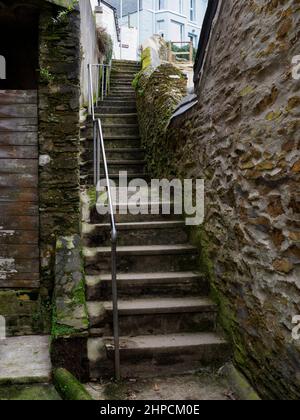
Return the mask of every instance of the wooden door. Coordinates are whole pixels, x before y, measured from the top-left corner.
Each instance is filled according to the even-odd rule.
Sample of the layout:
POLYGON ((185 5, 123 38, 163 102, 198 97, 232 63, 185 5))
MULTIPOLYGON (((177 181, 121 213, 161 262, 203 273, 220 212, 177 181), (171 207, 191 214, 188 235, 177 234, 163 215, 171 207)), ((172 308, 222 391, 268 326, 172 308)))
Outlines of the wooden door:
POLYGON ((34 288, 39 286, 39 218, 38 195, 38 129, 37 106, 37 92, 33 90, 20 91, 8 90, 0 90, 0 288, 34 288))

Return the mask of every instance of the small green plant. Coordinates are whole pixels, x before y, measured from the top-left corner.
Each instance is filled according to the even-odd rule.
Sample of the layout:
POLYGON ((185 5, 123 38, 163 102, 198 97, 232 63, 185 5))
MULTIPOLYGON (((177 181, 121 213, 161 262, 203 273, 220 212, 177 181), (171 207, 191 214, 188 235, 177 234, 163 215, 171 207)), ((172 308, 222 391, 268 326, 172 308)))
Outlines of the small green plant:
POLYGON ((39 71, 40 75, 41 82, 45 83, 49 83, 53 82, 55 78, 54 75, 52 75, 48 68, 41 68, 37 71, 39 71))
POLYGON ((66 22, 67 19, 69 14, 73 11, 78 3, 78 0, 73 0, 71 4, 65 9, 59 12, 56 18, 52 18, 53 23, 56 25, 61 23, 66 22))

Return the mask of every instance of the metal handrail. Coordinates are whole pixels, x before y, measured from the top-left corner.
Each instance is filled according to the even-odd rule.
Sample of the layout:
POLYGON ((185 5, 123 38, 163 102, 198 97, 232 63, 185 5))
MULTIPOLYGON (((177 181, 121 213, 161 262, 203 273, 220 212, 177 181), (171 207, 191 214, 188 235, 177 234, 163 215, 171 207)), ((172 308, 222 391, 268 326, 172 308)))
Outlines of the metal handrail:
MULTIPOLYGON (((96 188, 96 194, 98 200, 98 194, 97 187, 100 181, 101 175, 100 170, 101 156, 102 156, 108 199, 110 215, 111 231, 111 260, 112 282, 113 319, 114 342, 115 352, 115 376, 118 381, 121 377, 120 370, 120 351, 119 328, 118 301, 117 276, 117 242, 118 236, 115 219, 114 212, 108 167, 104 141, 102 126, 100 118, 96 118, 95 112, 92 70, 94 66, 100 66, 98 65, 88 64, 89 86, 89 107, 93 122, 94 157, 94 181, 96 188)), ((99 86, 97 84, 97 92, 99 86)), ((102 87, 101 90, 103 94, 102 87)))

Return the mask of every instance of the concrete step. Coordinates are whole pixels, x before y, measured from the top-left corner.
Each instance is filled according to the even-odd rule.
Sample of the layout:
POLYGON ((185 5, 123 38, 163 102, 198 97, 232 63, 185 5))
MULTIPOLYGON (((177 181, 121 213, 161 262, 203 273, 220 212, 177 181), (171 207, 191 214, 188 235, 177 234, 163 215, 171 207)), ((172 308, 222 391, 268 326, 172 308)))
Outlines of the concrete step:
MULTIPOLYGON (((127 160, 129 161, 123 160, 108 160, 107 162, 108 166, 108 170, 110 174, 117 175, 121 171, 126 171, 130 176, 133 174, 145 174, 145 162, 143 161, 127 160)), ((92 159, 88 161, 84 161, 83 164, 88 166, 89 168, 89 172, 88 172, 91 176, 93 173, 93 157, 91 153, 90 159, 92 159)), ((101 171, 101 175, 105 174, 103 173, 105 172, 101 171)))
MULTIPOLYGON (((117 269, 119 273, 126 273, 130 272, 134 273, 143 272, 157 272, 166 271, 173 272, 191 270, 197 270, 198 260, 199 256, 197 248, 186 244, 181 245, 129 246, 119 246, 117 250, 117 269)), ((101 274, 109 272, 111 268, 111 247, 96 247, 94 248, 84 247, 83 252, 85 259, 86 273, 89 275, 101 274)))
MULTIPOLYGON (((83 169, 81 173, 80 180, 81 178, 81 185, 92 186, 94 186, 94 178, 91 170, 89 169, 90 170, 83 169)), ((145 173, 127 173, 127 175, 126 180, 129 182, 133 180, 140 179, 144 180, 145 182, 149 182, 149 175, 145 173)), ((121 175, 121 171, 119 175, 119 173, 115 173, 109 172, 109 176, 110 180, 114 182, 117 187, 120 183, 120 179, 123 183, 125 178, 124 179, 121 175)), ((116 216, 116 220, 121 222, 123 221, 127 221, 128 219, 127 218, 123 219, 119 219, 116 216)), ((101 179, 105 178, 104 177, 104 173, 102 171, 101 173, 101 179)), ((129 221, 130 219, 131 222, 132 215, 130 214, 129 221)), ((98 221, 102 222, 102 219, 98 221)), ((135 217, 137 216, 132 216, 135 217)))
POLYGON ((125 114, 130 114, 137 113, 137 111, 136 104, 134 103, 130 106, 126 105, 126 107, 123 106, 125 105, 113 105, 111 106, 106 103, 108 102, 104 102, 99 105, 96 109, 96 113, 99 114, 103 115, 110 114, 116 114, 120 115, 125 114))
MULTIPOLYGON (((181 244, 188 242, 188 234, 185 228, 184 222, 180 221, 159 221, 155 222, 146 222, 124 223, 117 225, 118 233, 118 244, 121 246, 146 245, 181 244)), ((84 245, 90 247, 103 245, 108 247, 110 244, 110 224, 87 224, 83 224, 82 230, 84 245)))
POLYGON ((144 162, 145 155, 145 151, 141 148, 116 148, 114 149, 106 149, 107 160, 108 159, 119 159, 132 160, 130 159, 137 160, 143 160, 144 162))
POLYGON ((125 125, 130 124, 128 125, 137 124, 138 122, 138 117, 137 113, 117 114, 119 113, 113 114, 102 114, 99 113, 95 114, 95 118, 100 118, 103 125, 125 125))
POLYGON ((131 98, 127 99, 115 97, 107 97, 101 102, 101 106, 105 106, 109 105, 110 106, 123 106, 123 108, 125 108, 135 106, 136 108, 136 98, 131 98))
POLYGON ((111 95, 107 96, 107 100, 116 100, 130 102, 136 100, 136 95, 134 90, 130 91, 132 92, 126 92, 128 91, 122 92, 117 91, 119 92, 110 93, 110 94, 111 95))
POLYGON ((136 124, 102 124, 103 133, 104 137, 105 138, 113 136, 139 136, 139 126, 136 122, 136 124))
MULTIPOLYGON (((141 139, 139 135, 121 135, 105 135, 104 138, 105 142, 105 146, 107 150, 123 149, 139 149, 141 146, 141 139)), ((81 137, 81 145, 84 146, 85 150, 93 152, 93 139, 91 135, 91 129, 90 132, 85 132, 85 137, 81 137)))
MULTIPOLYGON (((137 163, 135 162, 143 162, 143 173, 145 168, 143 157, 144 159, 144 153, 142 149, 137 148, 135 149, 118 148, 114 149, 110 149, 106 150, 106 154, 108 161, 114 162, 115 161, 127 160, 133 162, 128 165, 129 169, 137 163)), ((85 148, 81 153, 80 158, 82 167, 86 167, 86 173, 93 171, 93 163, 94 155, 92 147, 90 148, 85 148)), ((122 167, 121 170, 125 170, 122 167)), ((139 172, 142 169, 140 168, 139 172)))
MULTIPOLYGON (((186 271, 187 272, 180 272, 136 273, 118 274, 117 278, 118 284, 118 292, 119 298, 129 298, 145 296, 149 297, 188 296, 192 295, 197 296, 204 296, 209 294, 209 285, 207 279, 199 273, 186 271)), ((87 293, 87 297, 90 301, 111 299, 111 274, 103 274, 103 275, 86 276, 87 293)))
MULTIPOLYGON (((174 201, 161 200, 153 201, 146 199, 137 204, 131 202, 128 197, 127 202, 120 203, 116 202, 114 209, 114 215, 117 223, 128 223, 165 222, 178 221, 178 217, 183 216, 176 214, 174 201)), ((107 212, 102 213, 101 209, 105 208, 107 203, 103 204, 100 202, 90 210, 90 220, 91 224, 99 224, 106 223, 108 216, 107 212)), ((115 182, 120 180, 112 174, 110 174, 110 178, 115 181, 115 182)), ((128 174, 128 180, 135 179, 137 178, 137 176, 128 174)), ((112 193, 115 195, 118 194, 118 190, 112 193)), ((143 178, 147 178, 145 174, 143 178)), ((139 178, 142 179, 142 174, 139 178)))
POLYGON ((48 383, 51 378, 50 342, 50 336, 35 336, 8 337, 6 340, 0 340, 0 384, 3 385, 20 384, 41 383, 48 383))
POLYGON ((115 85, 111 86, 110 92, 108 96, 108 97, 113 96, 114 96, 120 93, 122 94, 124 93, 133 94, 135 93, 135 89, 130 85, 122 84, 124 85, 115 85))
POLYGON ((135 75, 135 71, 131 72, 127 72, 126 69, 123 71, 118 71, 120 72, 114 71, 112 71, 111 76, 111 82, 118 81, 122 82, 123 81, 132 83, 132 82, 134 79, 135 75))
MULTIPOLYGON (((158 377, 164 375, 180 374, 196 372, 200 369, 209 365, 218 367, 222 365, 230 359, 231 353, 230 347, 223 337, 215 333, 186 333, 184 334, 154 335, 125 338, 121 337, 120 344, 120 350, 122 365, 122 375, 124 378, 147 377, 158 377)), ((88 353, 90 361, 90 365, 91 377, 95 379, 102 377, 111 377, 113 372, 114 345, 112 338, 92 338, 88 340, 88 353)))
POLYGON ((111 78, 110 86, 111 88, 118 87, 124 87, 122 86, 133 88, 132 84, 133 82, 133 78, 131 77, 123 77, 115 76, 111 78))
MULTIPOLYGON (((120 335, 124 336, 141 335, 164 334, 187 332, 200 332, 215 331, 217 306, 209 299, 205 297, 199 298, 184 297, 176 298, 147 297, 127 300, 119 300, 118 308, 119 318, 120 335)), ((102 328, 104 335, 109 336, 113 335, 113 329, 112 324, 113 316, 112 301, 105 302, 91 301, 87 303, 90 323, 90 328, 102 328)))

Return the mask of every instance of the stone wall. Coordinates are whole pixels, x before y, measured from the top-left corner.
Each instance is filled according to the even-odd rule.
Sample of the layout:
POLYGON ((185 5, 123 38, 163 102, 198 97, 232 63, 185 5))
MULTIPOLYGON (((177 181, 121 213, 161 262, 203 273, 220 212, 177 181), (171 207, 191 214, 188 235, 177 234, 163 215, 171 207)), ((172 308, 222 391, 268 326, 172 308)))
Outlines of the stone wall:
MULTIPOLYGON (((51 311, 51 295, 54 283, 55 249, 57 236, 66 236, 79 233, 80 208, 79 193, 79 127, 80 85, 80 15, 77 7, 69 10, 63 10, 55 6, 51 6, 43 9, 40 19, 40 55, 39 118, 39 138, 40 160, 39 183, 40 219, 41 286, 42 307, 46 308, 47 321, 50 321, 51 311)), ((47 331, 50 327, 46 325, 47 331)))
MULTIPOLYGON (((90 0, 79 0, 80 13, 81 31, 80 39, 81 47, 81 75, 80 79, 81 91, 81 96, 80 101, 81 105, 86 107, 88 103, 89 97, 88 88, 89 90, 88 77, 88 64, 95 64, 99 62, 99 54, 97 45, 96 32, 96 19, 91 6, 90 0)), ((93 85, 95 93, 97 84, 96 70, 94 67, 93 76, 93 85)))
MULTIPOLYGON (((300 7, 298 0, 275 1, 227 0, 222 2, 219 18, 213 32, 209 50, 204 66, 203 76, 197 89, 199 104, 173 122, 166 136, 144 136, 144 143, 150 150, 150 168, 157 164, 151 151, 154 147, 165 156, 159 157, 157 167, 152 173, 172 176, 206 178, 206 215, 205 224, 192 232, 192 236, 201 249, 203 266, 210 277, 213 293, 220 307, 220 320, 233 345, 235 362, 264 398, 300 399, 300 342, 292 339, 292 318, 300 313, 300 262, 299 147, 300 82, 292 78, 292 57, 300 54, 299 41, 300 7), (162 158, 168 162, 164 168, 160 163, 162 158)), ((143 103, 150 107, 153 86, 143 91, 143 103)), ((159 89, 159 81, 153 79, 152 83, 159 89)), ((154 116, 156 111, 154 107, 147 113, 154 116)), ((170 109, 167 102, 164 109, 170 109)))

